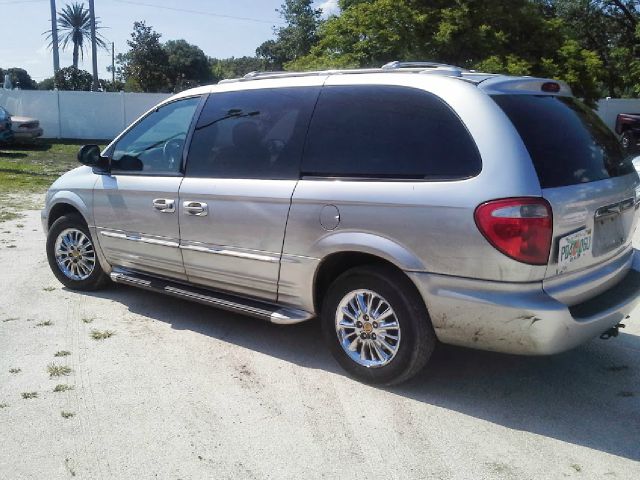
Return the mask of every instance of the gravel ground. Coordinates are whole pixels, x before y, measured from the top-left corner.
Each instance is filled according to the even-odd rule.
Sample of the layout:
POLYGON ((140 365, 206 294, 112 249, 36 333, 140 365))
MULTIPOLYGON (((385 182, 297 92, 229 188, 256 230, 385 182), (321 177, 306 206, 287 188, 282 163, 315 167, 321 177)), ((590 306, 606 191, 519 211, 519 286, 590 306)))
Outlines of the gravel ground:
POLYGON ((440 346, 426 371, 407 384, 391 389, 372 388, 347 378, 322 346, 318 323, 282 327, 126 287, 116 286, 99 293, 83 294, 63 289, 48 269, 38 212, 28 212, 25 218, 0 224, 0 479, 156 479, 252 478, 519 479, 640 479, 640 322, 636 316, 616 340, 595 340, 571 352, 548 358, 523 358, 440 346), (50 377, 48 366, 69 366, 68 376, 50 377), (91 332, 114 332, 111 337, 96 341, 91 332), (58 384, 71 386, 70 390, 53 392, 58 384))

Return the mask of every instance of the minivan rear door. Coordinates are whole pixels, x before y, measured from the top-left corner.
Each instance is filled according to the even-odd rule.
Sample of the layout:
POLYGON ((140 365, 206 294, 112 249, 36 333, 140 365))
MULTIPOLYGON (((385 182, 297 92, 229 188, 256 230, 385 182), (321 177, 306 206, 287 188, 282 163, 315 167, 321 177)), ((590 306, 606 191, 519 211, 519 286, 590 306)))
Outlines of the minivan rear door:
POLYGON ((566 96, 518 94, 502 94, 492 96, 512 122, 520 135, 530 155, 541 185, 543 196, 552 206, 554 220, 553 227, 554 237, 546 275, 547 279, 597 266, 630 250, 637 219, 637 200, 639 179, 630 158, 625 156, 615 136, 593 111, 574 98, 566 96))

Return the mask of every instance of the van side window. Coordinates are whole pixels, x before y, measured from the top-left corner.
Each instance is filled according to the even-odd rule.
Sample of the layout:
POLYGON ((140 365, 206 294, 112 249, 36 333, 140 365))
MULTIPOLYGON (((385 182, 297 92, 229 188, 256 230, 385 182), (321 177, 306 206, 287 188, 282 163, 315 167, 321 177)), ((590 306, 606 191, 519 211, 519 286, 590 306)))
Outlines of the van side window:
POLYGON ((114 173, 127 174, 178 174, 181 168, 184 143, 196 109, 201 97, 191 97, 184 99, 173 101, 157 108, 137 123, 118 140, 111 156, 111 169, 114 173))
POLYGON ((304 140, 310 116, 318 94, 319 88, 295 87, 286 88, 246 90, 211 94, 196 125, 188 155, 186 175, 190 177, 282 179, 299 179, 299 169, 304 140))
POLYGON ((477 175, 481 169, 481 161, 476 145, 467 129, 451 108, 435 95, 413 88, 393 86, 356 85, 352 86, 329 86, 322 89, 310 126, 302 167, 302 175, 421 179, 440 179, 447 180, 468 178, 477 175))

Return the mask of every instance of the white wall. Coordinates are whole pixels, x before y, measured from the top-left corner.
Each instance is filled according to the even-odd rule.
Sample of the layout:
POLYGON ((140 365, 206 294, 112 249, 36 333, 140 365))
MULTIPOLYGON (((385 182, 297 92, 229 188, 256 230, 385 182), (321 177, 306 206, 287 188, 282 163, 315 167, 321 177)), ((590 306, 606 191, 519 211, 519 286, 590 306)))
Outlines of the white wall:
POLYGON ((107 140, 113 138, 144 112, 170 95, 168 94, 136 93, 119 93, 68 91, 5 90, 0 88, 0 106, 4 107, 13 115, 34 117, 38 119, 44 131, 43 137, 50 138, 93 139, 107 140))
MULTIPOLYGON (((46 138, 99 139, 103 140, 112 139, 145 111, 169 96, 169 94, 137 93, 113 93, 70 91, 52 91, 6 90, 0 88, 0 104, 14 115, 21 115, 34 117, 40 120, 46 138)), ((618 113, 640 113, 640 99, 606 99, 598 101, 597 113, 613 131, 615 125, 615 120, 618 113)))
POLYGON ((619 113, 640 113, 640 99, 605 99, 599 101, 597 112, 604 122, 613 130, 615 129, 615 124, 616 118, 619 113))

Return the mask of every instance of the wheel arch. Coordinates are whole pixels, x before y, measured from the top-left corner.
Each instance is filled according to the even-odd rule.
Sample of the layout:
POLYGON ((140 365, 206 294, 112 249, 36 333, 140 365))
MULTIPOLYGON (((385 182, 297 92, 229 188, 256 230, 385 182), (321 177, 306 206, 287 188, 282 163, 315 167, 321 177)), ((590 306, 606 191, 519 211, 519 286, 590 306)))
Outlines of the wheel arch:
POLYGON ((47 230, 48 230, 55 221, 62 216, 67 214, 74 213, 80 215, 84 220, 87 225, 90 225, 90 212, 88 207, 80 196, 72 192, 58 192, 48 201, 47 230))
POLYGON ((340 275, 349 270, 356 267, 368 265, 375 265, 393 270, 403 276, 422 300, 424 305, 425 302, 419 290, 413 281, 399 265, 381 256, 370 253, 355 250, 332 253, 322 259, 317 268, 314 276, 313 287, 313 300, 314 310, 319 314, 327 291, 329 287, 340 275))

